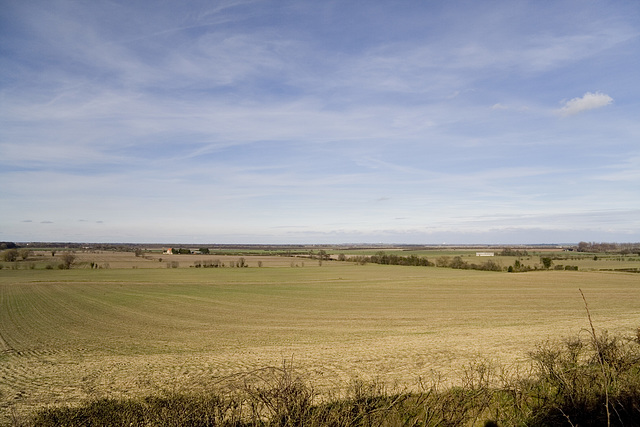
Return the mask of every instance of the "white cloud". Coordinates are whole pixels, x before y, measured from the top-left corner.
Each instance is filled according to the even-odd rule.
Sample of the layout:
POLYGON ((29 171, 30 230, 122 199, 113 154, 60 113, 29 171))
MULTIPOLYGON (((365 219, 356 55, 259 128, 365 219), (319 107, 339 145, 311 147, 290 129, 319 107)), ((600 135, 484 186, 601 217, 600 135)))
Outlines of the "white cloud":
POLYGON ((603 107, 612 103, 613 99, 608 95, 598 92, 595 93, 587 92, 582 97, 574 98, 568 101, 566 101, 564 106, 558 110, 559 114, 565 116, 574 115, 589 110, 603 107))

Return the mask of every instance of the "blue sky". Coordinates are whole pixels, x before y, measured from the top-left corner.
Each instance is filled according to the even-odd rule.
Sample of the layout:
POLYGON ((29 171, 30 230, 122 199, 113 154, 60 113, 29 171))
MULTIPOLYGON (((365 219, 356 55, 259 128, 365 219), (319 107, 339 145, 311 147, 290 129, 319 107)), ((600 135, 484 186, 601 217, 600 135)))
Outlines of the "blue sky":
POLYGON ((243 1, 0 1, 0 240, 25 241, 245 243, 556 243, 586 241, 640 242, 640 1, 243 1))

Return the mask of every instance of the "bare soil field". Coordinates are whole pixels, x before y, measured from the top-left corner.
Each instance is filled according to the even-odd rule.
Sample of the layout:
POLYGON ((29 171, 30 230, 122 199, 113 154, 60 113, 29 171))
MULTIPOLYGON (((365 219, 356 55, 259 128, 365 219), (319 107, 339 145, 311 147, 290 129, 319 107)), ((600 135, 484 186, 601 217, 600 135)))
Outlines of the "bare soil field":
MULTIPOLYGON (((235 374, 291 361, 324 394, 338 393, 353 379, 376 379, 411 390, 440 375, 454 383, 464 365, 482 358, 511 367, 526 367, 527 355, 541 341, 584 333, 589 326, 579 288, 585 293, 596 328, 632 336, 640 325, 640 276, 632 273, 588 271, 546 271, 514 274, 426 267, 387 266, 315 261, 283 257, 245 257, 250 268, 165 268, 166 255, 155 254, 148 259, 130 254, 78 254, 78 266, 85 262, 109 263, 109 269, 0 269, 0 423, 45 405, 75 404, 91 398, 136 396, 219 386, 235 374)), ((174 259, 194 261, 208 257, 172 255, 174 259)))

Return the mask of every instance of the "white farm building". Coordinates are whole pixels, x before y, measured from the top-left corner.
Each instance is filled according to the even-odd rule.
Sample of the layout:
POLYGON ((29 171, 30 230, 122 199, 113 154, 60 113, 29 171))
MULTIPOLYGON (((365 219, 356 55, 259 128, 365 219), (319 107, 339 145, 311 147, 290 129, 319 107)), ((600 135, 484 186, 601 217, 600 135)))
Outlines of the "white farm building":
POLYGON ((476 256, 481 257, 492 257, 494 256, 494 252, 476 252, 476 256))

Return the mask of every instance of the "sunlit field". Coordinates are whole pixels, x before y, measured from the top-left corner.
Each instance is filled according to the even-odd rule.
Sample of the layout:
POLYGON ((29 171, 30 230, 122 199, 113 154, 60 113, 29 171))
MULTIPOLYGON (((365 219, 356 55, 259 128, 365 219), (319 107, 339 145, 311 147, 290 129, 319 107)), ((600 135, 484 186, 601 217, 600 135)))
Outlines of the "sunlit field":
MULTIPOLYGON (((72 270, 42 269, 52 255, 45 253, 36 268, 0 269, 0 410, 3 421, 45 405, 73 404, 100 397, 133 397, 165 391, 204 390, 231 375, 266 366, 281 366, 285 360, 303 373, 321 393, 336 393, 353 379, 380 380, 411 390, 417 388, 420 382, 437 377, 454 383, 464 365, 479 359, 493 360, 508 366, 523 365, 537 344, 547 339, 585 333, 589 325, 580 290, 585 294, 595 326, 625 335, 633 335, 640 324, 640 275, 632 273, 597 271, 539 271, 524 273, 491 272, 430 267, 359 265, 349 262, 327 261, 282 257, 245 257, 248 268, 194 268, 188 266, 205 256, 168 257, 156 253, 151 260, 129 254, 90 254, 97 264, 110 268, 84 268, 89 257, 81 254, 72 270), (180 268, 166 268, 167 259, 179 259, 180 268)), ((239 257, 228 256, 227 262, 239 257)))

